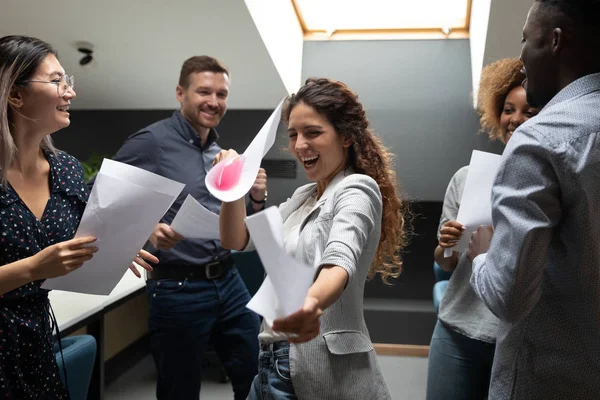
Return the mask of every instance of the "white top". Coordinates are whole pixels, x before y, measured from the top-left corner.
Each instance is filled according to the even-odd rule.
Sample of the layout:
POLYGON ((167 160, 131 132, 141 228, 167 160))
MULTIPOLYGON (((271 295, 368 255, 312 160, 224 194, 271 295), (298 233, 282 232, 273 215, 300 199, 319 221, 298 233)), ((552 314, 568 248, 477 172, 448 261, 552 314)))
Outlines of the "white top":
MULTIPOLYGON (((283 225, 284 247, 288 254, 295 257, 300 233, 300 227, 305 217, 310 214, 317 203, 316 196, 310 196, 303 205, 291 214, 288 219, 285 220, 283 225)), ((288 339, 288 335, 283 333, 273 332, 271 328, 263 320, 261 332, 258 337, 260 342, 265 343, 273 343, 279 341, 288 339)))

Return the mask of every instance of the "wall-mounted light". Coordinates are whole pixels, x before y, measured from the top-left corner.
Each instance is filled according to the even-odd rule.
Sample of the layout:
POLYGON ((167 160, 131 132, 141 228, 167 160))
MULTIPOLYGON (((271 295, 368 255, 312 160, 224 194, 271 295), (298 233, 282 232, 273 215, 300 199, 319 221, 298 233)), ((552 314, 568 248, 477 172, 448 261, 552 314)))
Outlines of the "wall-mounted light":
POLYGON ((93 45, 88 42, 80 41, 75 43, 76 47, 78 51, 79 52, 83 54, 83 56, 78 63, 82 66, 88 65, 89 63, 93 61, 93 45))

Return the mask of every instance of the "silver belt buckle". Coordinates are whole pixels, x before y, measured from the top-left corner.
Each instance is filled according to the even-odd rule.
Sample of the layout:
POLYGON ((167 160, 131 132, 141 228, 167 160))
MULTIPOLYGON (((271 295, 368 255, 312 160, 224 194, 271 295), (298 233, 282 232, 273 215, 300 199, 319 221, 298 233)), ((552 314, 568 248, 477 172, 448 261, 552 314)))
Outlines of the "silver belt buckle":
POLYGON ((214 261, 205 265, 205 275, 208 280, 216 279, 216 278, 220 277, 220 274, 214 274, 216 275, 211 274, 211 268, 215 266, 220 264, 220 262, 218 261, 214 261))

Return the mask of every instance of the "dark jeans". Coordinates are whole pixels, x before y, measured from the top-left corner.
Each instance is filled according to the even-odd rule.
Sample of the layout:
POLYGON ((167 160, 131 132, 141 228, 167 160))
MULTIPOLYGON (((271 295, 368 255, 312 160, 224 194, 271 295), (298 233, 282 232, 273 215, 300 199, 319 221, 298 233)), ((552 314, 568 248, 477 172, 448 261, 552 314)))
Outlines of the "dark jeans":
POLYGON ((489 388, 495 345, 472 339, 450 329, 438 320, 431 340, 428 364, 427 391, 427 400, 482 400, 486 398, 489 388))
POLYGON ((259 365, 259 373, 254 379, 248 400, 297 400, 293 386, 290 373, 289 354, 289 342, 285 341, 275 342, 270 348, 264 348, 260 350, 259 365))
POLYGON ((158 378, 156 394, 159 400, 198 400, 200 395, 202 360, 209 341, 213 345, 231 380, 236 400, 244 400, 248 394, 253 378, 257 371, 259 320, 257 315, 245 307, 251 297, 234 266, 222 277, 213 281, 201 280, 150 280, 146 283, 149 302, 149 328, 152 345, 152 351, 158 372, 158 378))

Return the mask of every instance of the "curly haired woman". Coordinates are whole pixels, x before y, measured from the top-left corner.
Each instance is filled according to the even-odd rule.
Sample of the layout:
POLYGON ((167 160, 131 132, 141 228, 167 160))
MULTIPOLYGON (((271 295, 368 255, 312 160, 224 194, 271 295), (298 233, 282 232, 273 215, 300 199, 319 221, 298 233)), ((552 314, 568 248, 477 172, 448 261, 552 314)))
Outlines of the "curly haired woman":
MULTIPOLYGON (((465 253, 453 251, 450 257, 444 258, 444 250, 455 246, 464 229, 462 224, 456 220, 468 170, 466 166, 456 172, 448 186, 444 201, 438 236, 439 243, 434 252, 434 259, 443 270, 454 271, 439 307, 438 320, 431 340, 429 358, 427 389, 427 400, 483 399, 487 396, 494 353, 498 321, 470 287, 471 265, 465 253)), ((507 143, 517 128, 530 118, 536 115, 538 111, 527 103, 525 91, 521 85, 525 78, 520 60, 514 58, 500 60, 485 67, 482 72, 478 100, 481 127, 488 132, 490 139, 507 143)))
MULTIPOLYGON (((289 149, 305 169, 308 179, 315 182, 299 188, 288 201, 278 206, 284 222, 284 240, 286 251, 308 265, 313 265, 316 253, 321 252, 319 265, 302 309, 288 317, 274 321, 272 328, 265 324, 259 338, 261 346, 259 373, 253 383, 249 399, 391 399, 389 391, 381 373, 363 316, 363 294, 366 278, 379 273, 384 280, 398 275, 401 263, 398 255, 405 242, 404 219, 405 203, 398 197, 395 174, 391 165, 391 155, 372 132, 363 107, 355 94, 342 82, 313 78, 288 99, 282 118, 288 124, 289 149)), ((251 241, 244 222, 245 213, 243 201, 223 204, 220 216, 221 241, 224 247, 237 250, 248 248, 251 241)), ((219 159, 237 156, 233 150, 221 153, 219 159)))

